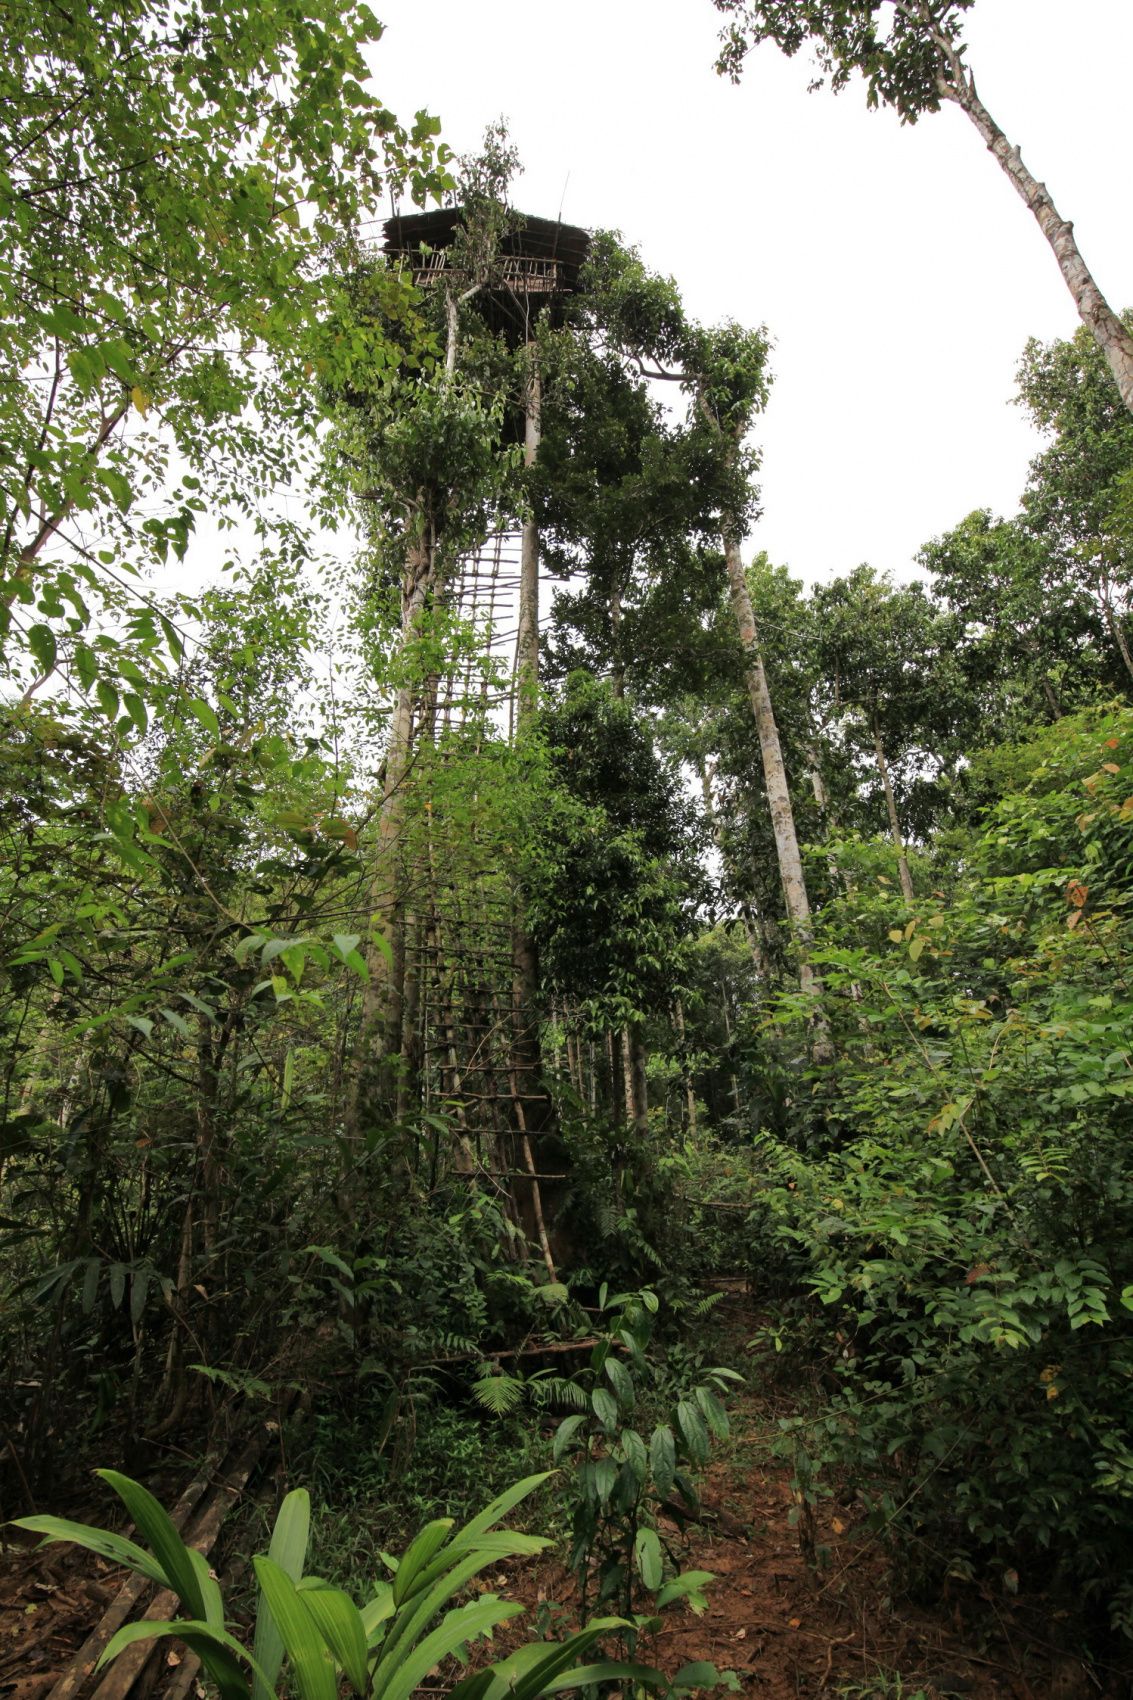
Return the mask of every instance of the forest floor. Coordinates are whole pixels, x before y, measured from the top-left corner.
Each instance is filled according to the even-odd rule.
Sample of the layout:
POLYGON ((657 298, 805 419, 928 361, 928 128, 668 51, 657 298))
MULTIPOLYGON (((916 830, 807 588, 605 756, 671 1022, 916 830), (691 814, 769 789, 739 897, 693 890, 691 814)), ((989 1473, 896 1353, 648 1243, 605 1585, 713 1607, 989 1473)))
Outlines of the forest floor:
MULTIPOLYGON (((707 1660, 735 1674, 743 1694, 755 1700, 943 1700, 950 1695, 979 1700, 1121 1700, 1133 1694, 1131 1673, 1087 1664, 1053 1644, 1050 1608, 1043 1601, 987 1596, 959 1583, 950 1594, 924 1606, 912 1605, 851 1494, 822 1501, 810 1532, 821 1563, 809 1564, 800 1547, 789 1467, 768 1453, 778 1420, 796 1407, 786 1387, 759 1392, 748 1386, 731 1401, 732 1435, 702 1479, 702 1514, 682 1531, 671 1525, 663 1531, 687 1568, 714 1573, 704 1614, 672 1607, 658 1636, 638 1647, 636 1658, 673 1673, 688 1661, 707 1660)), ((56 1546, 33 1554, 5 1540, 0 1556, 0 1697, 4 1700, 44 1700, 123 1579, 122 1574, 77 1549, 56 1546)), ((576 1622, 577 1586, 559 1559, 548 1556, 538 1563, 506 1565, 487 1581, 530 1607, 515 1634, 547 1633, 547 1621, 568 1629, 576 1622)), ((758 1322, 744 1294, 728 1291, 720 1322, 734 1340, 750 1339, 758 1322)), ((449 1686, 433 1678, 420 1700, 437 1700, 449 1686)), ((173 1677, 181 1658, 168 1648, 165 1663, 165 1680, 173 1677)), ((508 1643, 505 1630, 491 1651, 498 1658, 508 1643)))
MULTIPOLYGON (((790 1467, 769 1455, 780 1417, 796 1414, 798 1402, 785 1387, 760 1392, 749 1386, 729 1400, 732 1435, 724 1455, 713 1461, 700 1483, 702 1515, 681 1532, 671 1525, 663 1531, 687 1568, 713 1572, 705 1613, 672 1607, 657 1638, 639 1645, 635 1657, 673 1673, 688 1661, 706 1660, 735 1673, 744 1695, 756 1700, 873 1700, 1059 1700, 1121 1700, 1133 1694, 1133 1673, 1088 1666, 1050 1641, 1050 1605, 1018 1598, 991 1598, 958 1583, 951 1595, 924 1606, 912 1604, 852 1494, 823 1501, 808 1532, 821 1562, 810 1564, 800 1548, 790 1467)), ((508 1578, 508 1592, 536 1610, 554 1602, 575 1622, 576 1585, 560 1561, 550 1559, 508 1578)), ((737 1283, 728 1283, 716 1318, 737 1347, 754 1335, 761 1320, 737 1283)))

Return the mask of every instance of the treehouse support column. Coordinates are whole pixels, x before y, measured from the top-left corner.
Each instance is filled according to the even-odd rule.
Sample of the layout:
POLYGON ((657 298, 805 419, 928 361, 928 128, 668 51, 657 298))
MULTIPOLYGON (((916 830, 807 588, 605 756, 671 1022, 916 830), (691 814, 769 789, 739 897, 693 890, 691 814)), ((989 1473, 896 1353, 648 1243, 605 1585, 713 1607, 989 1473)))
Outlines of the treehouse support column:
POLYGON ((434 551, 425 525, 410 542, 404 570, 400 651, 403 676, 397 690, 389 730, 370 895, 366 957, 368 971, 346 1120, 347 1137, 355 1138, 376 1120, 392 1118, 396 1112, 404 995, 405 955, 399 856, 405 813, 405 792, 411 767, 413 710, 415 690, 406 652, 418 632, 433 580, 434 551))
MULTIPOLYGON (((513 918, 512 1081, 519 1161, 509 1163, 512 1170, 527 1169, 527 1178, 517 1177, 512 1182, 517 1211, 529 1239, 538 1242, 551 1279, 555 1279, 552 1247, 554 1198, 562 1183, 544 1187, 536 1174, 559 1171, 563 1165, 560 1143, 554 1135, 552 1107, 543 1084, 539 1026, 539 973, 536 947, 525 924, 522 894, 516 893, 513 918)), ((539 579, 540 543, 537 519, 529 512, 522 525, 516 656, 516 729, 521 740, 537 716, 539 684, 539 579)), ((541 384, 536 346, 528 343, 528 380, 525 398, 524 463, 530 470, 538 457, 541 423, 541 384)))

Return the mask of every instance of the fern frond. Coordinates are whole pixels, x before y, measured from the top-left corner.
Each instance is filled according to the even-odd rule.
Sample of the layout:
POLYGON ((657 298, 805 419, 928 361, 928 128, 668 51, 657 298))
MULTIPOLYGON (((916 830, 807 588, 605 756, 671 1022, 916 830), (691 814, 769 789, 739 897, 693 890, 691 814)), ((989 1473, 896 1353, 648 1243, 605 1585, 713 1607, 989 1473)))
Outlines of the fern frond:
POLYGON ((545 1373, 531 1379, 530 1390, 535 1400, 541 1406, 552 1405, 580 1411, 589 1411, 590 1401, 586 1390, 570 1378, 545 1373))
POLYGON ((707 1315, 724 1297, 724 1293, 718 1290, 704 1296, 692 1307, 692 1315, 694 1319, 700 1319, 707 1315))
POLYGON ((502 1372, 494 1373, 489 1372, 481 1376, 473 1385, 473 1393, 479 1403, 494 1415, 503 1416, 510 1414, 521 1403, 526 1385, 524 1381, 502 1372))

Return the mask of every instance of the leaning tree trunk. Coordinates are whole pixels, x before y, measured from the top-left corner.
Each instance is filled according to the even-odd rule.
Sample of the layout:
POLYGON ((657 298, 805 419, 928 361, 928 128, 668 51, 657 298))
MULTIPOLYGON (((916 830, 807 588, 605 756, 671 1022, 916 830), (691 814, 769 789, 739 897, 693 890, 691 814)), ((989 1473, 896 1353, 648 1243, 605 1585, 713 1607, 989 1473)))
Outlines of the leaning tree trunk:
POLYGON ((1018 145, 1012 145, 980 100, 971 74, 967 72, 950 45, 937 35, 937 43, 948 62, 949 74, 940 78, 938 85, 941 96, 959 106, 967 115, 1036 220, 1054 254, 1078 312, 1106 356, 1126 408, 1133 413, 1133 336, 1103 295, 1077 245, 1073 224, 1061 215, 1044 183, 1039 182, 1024 165, 1018 145))
POLYGON ((896 852, 901 889, 906 902, 910 905, 915 904, 915 896, 905 844, 900 825, 890 773, 879 731, 876 724, 873 729, 875 756, 884 791, 890 833, 896 852))
POLYGON ((813 1055, 816 1062, 828 1062, 833 1058, 829 1028, 821 1002, 822 984, 811 962, 812 928, 811 913, 780 740, 759 645, 755 619, 735 530, 728 526, 724 533, 726 566, 732 603, 745 656, 747 684, 758 734, 779 870, 788 920, 797 955, 800 988, 813 1002, 813 1055))

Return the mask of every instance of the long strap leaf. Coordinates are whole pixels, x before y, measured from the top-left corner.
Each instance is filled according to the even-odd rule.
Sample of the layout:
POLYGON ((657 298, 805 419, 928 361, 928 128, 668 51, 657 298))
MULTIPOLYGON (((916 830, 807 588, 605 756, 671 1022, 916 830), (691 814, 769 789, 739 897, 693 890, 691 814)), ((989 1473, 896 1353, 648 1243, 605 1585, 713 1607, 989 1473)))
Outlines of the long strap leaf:
POLYGON ((405 1655, 381 1681, 376 1672, 372 1700, 408 1700, 427 1674, 462 1643, 495 1627, 500 1623, 525 1611, 520 1603, 486 1599, 464 1608, 449 1612, 435 1630, 413 1649, 406 1649, 405 1655))
MULTIPOLYGON (((288 1493, 281 1504, 267 1555, 296 1584, 301 1579, 306 1556, 310 1523, 310 1495, 304 1488, 288 1493)), ((257 1674, 254 1682, 252 1700, 267 1700, 267 1690, 275 1683, 282 1661, 284 1649, 283 1640, 261 1588, 258 1602, 253 1654, 262 1676, 257 1674)))
POLYGON ((366 1636, 361 1615, 347 1594, 334 1588, 321 1587, 304 1591, 301 1597, 324 1640, 357 1693, 365 1700, 368 1687, 368 1662, 366 1636))
POLYGON ((453 1538, 453 1548, 458 1548, 475 1541, 477 1537, 489 1530, 519 1503, 556 1472, 546 1471, 526 1477, 493 1500, 481 1513, 462 1528, 453 1538))
POLYGON ((327 1654, 323 1639, 301 1595, 290 1577, 269 1557, 257 1556, 252 1560, 260 1587, 281 1636, 299 1694, 299 1700, 337 1700, 337 1685, 333 1666, 327 1654))
POLYGON ((120 1566, 133 1570, 166 1589, 171 1586, 170 1580, 155 1559, 132 1541, 96 1527, 46 1515, 36 1515, 14 1520, 14 1526, 44 1535, 44 1544, 64 1541, 73 1542, 120 1566))
POLYGON ((188 1550, 164 1508, 142 1485, 113 1470, 103 1469, 95 1472, 117 1492, 139 1532, 148 1542, 169 1583, 193 1620, 207 1620, 208 1613, 196 1570, 188 1550))
POLYGON ((402 1556, 393 1580, 393 1595, 395 1604, 399 1605, 414 1590, 413 1585, 419 1573, 428 1565, 444 1542, 453 1526, 453 1519, 438 1519, 424 1526, 402 1556))
MULTIPOLYGON (((207 1623, 191 1620, 167 1621, 145 1620, 124 1625, 112 1638, 98 1660, 96 1670, 108 1664, 130 1645, 143 1640, 172 1637, 183 1642, 199 1657, 206 1672, 218 1689, 223 1700, 248 1700, 250 1689, 249 1679, 241 1667, 241 1661, 251 1663, 246 1650, 230 1634, 207 1623)), ((274 1692, 268 1688, 268 1694, 275 1700, 274 1692)))

